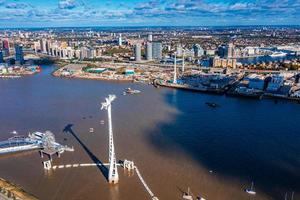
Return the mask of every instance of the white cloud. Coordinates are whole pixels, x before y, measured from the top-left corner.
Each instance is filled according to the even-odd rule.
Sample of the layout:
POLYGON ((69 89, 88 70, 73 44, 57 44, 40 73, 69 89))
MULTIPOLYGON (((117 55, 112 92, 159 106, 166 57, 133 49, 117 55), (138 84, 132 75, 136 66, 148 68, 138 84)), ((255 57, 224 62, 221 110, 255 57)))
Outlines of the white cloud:
POLYGON ((60 0, 59 3, 59 8, 62 9, 72 9, 76 7, 76 3, 75 0, 60 0))

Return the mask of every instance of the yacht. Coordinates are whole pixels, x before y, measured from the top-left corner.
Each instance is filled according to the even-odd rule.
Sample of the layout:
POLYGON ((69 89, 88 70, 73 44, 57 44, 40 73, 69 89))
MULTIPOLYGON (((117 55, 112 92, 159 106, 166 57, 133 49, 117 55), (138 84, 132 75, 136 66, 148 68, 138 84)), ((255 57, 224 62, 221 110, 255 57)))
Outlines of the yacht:
POLYGON ((287 55, 287 53, 281 52, 275 52, 269 56, 274 57, 283 57, 287 55))
POLYGON ((141 93, 141 91, 132 89, 130 88, 126 88, 124 94, 137 94, 141 93))

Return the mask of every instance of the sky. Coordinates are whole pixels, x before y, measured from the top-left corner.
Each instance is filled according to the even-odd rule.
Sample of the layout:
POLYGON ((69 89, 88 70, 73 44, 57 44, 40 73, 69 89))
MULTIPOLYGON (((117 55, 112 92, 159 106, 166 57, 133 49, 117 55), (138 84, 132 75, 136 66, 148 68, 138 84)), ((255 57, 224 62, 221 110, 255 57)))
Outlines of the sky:
POLYGON ((233 0, 152 0, 0 0, 0 28, 44 27, 74 27, 97 26, 220 26, 243 25, 300 25, 300 0, 241 0, 239 1, 233 0))

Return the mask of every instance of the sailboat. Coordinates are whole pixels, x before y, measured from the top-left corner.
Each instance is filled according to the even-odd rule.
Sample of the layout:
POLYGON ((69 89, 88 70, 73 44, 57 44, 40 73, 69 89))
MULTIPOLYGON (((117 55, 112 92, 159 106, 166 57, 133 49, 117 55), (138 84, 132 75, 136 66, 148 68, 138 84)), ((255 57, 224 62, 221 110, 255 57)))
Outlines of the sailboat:
MULTIPOLYGON (((288 193, 286 191, 284 200, 288 200, 288 193)), ((295 199, 294 198, 294 190, 291 194, 291 200, 295 199)))
POLYGON ((247 188, 245 191, 249 194, 251 195, 255 195, 256 193, 254 189, 254 184, 252 181, 251 188, 247 188))
POLYGON ((182 195, 183 200, 193 200, 193 198, 191 194, 190 193, 190 189, 188 186, 188 191, 183 193, 183 197, 182 195))

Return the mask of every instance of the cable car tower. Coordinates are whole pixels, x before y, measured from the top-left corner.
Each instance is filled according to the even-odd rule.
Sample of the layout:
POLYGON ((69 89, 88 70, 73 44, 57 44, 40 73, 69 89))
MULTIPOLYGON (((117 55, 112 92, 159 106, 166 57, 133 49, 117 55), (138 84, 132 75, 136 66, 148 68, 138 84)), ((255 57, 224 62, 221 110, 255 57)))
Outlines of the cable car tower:
POLYGON ((108 112, 109 131, 109 170, 108 179, 109 183, 113 184, 117 184, 119 180, 119 178, 117 168, 116 158, 114 145, 113 136, 112 124, 111 115, 111 103, 115 100, 116 96, 114 95, 109 95, 102 104, 101 110, 106 109, 108 112))

